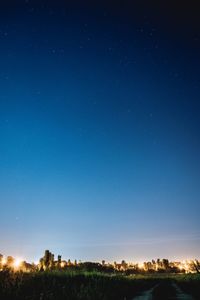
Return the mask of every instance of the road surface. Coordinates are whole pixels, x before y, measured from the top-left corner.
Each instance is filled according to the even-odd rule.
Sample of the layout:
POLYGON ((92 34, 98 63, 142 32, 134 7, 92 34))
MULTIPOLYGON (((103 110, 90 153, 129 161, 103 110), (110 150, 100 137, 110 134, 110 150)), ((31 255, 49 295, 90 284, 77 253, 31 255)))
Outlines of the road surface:
MULTIPOLYGON (((172 284, 172 285, 176 292, 176 297, 170 298, 168 299, 179 300, 194 300, 194 298, 188 294, 184 293, 178 286, 177 284, 173 283, 172 284)), ((132 300, 154 300, 152 295, 153 291, 158 285, 157 285, 152 288, 148 290, 133 298, 132 300)), ((163 296, 165 296, 164 294, 163 296)))
POLYGON ((172 284, 174 288, 176 291, 176 299, 179 300, 193 300, 193 297, 188 294, 184 293, 178 286, 178 285, 174 283, 172 284))
POLYGON ((155 287, 152 288, 142 293, 141 294, 141 295, 134 297, 133 300, 153 300, 153 298, 152 293, 155 287))

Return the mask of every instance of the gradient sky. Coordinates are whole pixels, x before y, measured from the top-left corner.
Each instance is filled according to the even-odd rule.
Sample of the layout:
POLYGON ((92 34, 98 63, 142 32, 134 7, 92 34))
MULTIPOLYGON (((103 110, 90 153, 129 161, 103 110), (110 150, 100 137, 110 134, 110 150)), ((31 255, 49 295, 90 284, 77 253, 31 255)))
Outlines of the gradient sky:
POLYGON ((44 250, 48 249, 66 258, 88 260, 140 260, 161 257, 175 258, 199 257, 200 241, 200 190, 200 89, 200 20, 196 2, 173 1, 177 5, 162 6, 155 2, 144 1, 40 1, 1 1, 0 8, 0 227, 1 231, 0 252, 6 255, 15 255, 34 260, 42 256, 44 250))

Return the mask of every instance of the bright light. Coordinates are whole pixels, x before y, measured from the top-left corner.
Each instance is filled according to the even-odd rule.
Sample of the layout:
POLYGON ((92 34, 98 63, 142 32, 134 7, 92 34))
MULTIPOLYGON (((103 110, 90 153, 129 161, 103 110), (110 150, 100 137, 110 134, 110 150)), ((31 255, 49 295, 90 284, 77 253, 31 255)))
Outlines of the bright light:
POLYGON ((144 267, 144 263, 138 263, 138 265, 139 269, 143 269, 144 267))
POLYGON ((179 270, 181 270, 181 271, 185 268, 181 265, 178 266, 179 270))
POLYGON ((22 263, 23 260, 18 258, 16 259, 15 260, 13 264, 14 268, 16 268, 16 269, 20 267, 22 263))
POLYGON ((1 262, 3 266, 4 265, 7 263, 7 259, 4 257, 3 257, 1 262))
POLYGON ((64 262, 61 262, 61 266, 62 268, 66 265, 65 264, 64 262))

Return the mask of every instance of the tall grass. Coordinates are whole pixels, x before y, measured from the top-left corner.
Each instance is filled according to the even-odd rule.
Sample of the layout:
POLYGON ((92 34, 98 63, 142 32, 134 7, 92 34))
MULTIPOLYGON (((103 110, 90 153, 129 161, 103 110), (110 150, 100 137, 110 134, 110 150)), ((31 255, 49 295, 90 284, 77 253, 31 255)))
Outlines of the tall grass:
POLYGON ((110 274, 94 271, 89 271, 91 272, 81 270, 51 271, 31 273, 13 272, 5 270, 0 273, 0 299, 3 300, 113 300, 127 300, 131 299, 136 295, 143 291, 155 286, 153 293, 155 299, 164 299, 164 295, 167 299, 174 296, 174 292, 171 285, 171 282, 176 282, 182 290, 194 296, 195 299, 200 299, 200 274, 172 274, 134 275, 128 276, 117 274, 110 274))
POLYGON ((56 271, 37 273, 16 273, 5 271, 0 273, 0 299, 5 300, 9 299, 16 300, 69 300, 118 300, 131 299, 138 293, 151 287, 155 284, 155 279, 150 278, 146 279, 142 276, 137 278, 120 275, 111 275, 95 272, 71 271, 62 272, 60 271, 56 271))

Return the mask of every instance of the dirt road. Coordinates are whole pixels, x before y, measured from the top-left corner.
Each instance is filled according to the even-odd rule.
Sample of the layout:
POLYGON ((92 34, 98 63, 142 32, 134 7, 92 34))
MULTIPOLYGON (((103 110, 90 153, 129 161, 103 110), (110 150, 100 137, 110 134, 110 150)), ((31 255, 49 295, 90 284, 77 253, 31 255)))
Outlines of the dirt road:
POLYGON ((172 284, 174 288, 176 291, 176 299, 179 300, 193 300, 193 297, 185 293, 179 288, 177 284, 174 283, 172 284))
POLYGON ((132 300, 194 300, 194 298, 190 295, 185 293, 179 288, 177 284, 173 283, 168 283, 169 291, 170 289, 172 293, 171 295, 166 293, 166 290, 162 288, 163 287, 159 284, 148 290, 133 298, 132 300), (159 293, 155 293, 158 289, 159 291, 159 293))
POLYGON ((139 295, 133 298, 133 300, 153 300, 153 298, 152 293, 155 287, 152 288, 142 293, 140 294, 142 295, 139 295))

